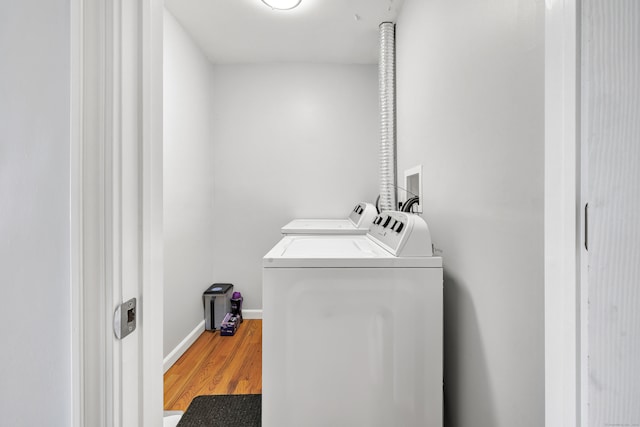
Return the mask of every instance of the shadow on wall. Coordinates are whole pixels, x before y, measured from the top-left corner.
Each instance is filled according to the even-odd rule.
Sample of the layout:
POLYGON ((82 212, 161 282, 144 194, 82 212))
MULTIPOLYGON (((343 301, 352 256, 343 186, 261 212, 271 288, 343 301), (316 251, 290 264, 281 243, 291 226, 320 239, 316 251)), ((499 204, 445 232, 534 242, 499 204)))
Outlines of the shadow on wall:
POLYGON ((476 310, 468 290, 459 283, 456 278, 447 273, 445 268, 444 273, 444 427, 462 427, 466 425, 472 425, 476 427, 495 427, 497 423, 493 395, 489 380, 487 359, 478 324, 476 310), (461 412, 464 407, 467 413, 461 412), (472 424, 467 423, 472 420, 472 424))

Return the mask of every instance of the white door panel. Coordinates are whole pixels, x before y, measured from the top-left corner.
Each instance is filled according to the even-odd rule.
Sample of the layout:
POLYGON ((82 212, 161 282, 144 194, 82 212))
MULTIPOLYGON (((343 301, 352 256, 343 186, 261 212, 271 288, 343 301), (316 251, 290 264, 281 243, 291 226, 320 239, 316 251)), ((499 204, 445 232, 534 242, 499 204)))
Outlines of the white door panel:
POLYGON ((608 1, 604 0, 586 0, 583 4, 582 121, 583 139, 588 150, 589 240, 588 265, 588 426, 640 425, 640 78, 640 2, 633 0, 608 1))

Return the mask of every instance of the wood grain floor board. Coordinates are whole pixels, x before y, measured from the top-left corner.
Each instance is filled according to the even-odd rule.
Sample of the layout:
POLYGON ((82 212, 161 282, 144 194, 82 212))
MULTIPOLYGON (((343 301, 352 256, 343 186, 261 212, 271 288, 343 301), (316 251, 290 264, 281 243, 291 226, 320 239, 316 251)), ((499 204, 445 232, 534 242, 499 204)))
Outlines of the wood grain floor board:
POLYGON ((200 395, 227 394, 259 394, 262 390, 261 374, 262 362, 262 320, 245 320, 240 326, 237 333, 232 337, 221 337, 218 332, 205 331, 173 366, 164 374, 164 404, 165 410, 186 410, 193 398, 200 395))
POLYGON ((165 405, 170 405, 177 400, 184 390, 185 385, 189 384, 198 373, 202 370, 202 366, 207 360, 211 352, 216 348, 217 344, 213 333, 204 332, 194 343, 164 375, 164 397, 165 405))

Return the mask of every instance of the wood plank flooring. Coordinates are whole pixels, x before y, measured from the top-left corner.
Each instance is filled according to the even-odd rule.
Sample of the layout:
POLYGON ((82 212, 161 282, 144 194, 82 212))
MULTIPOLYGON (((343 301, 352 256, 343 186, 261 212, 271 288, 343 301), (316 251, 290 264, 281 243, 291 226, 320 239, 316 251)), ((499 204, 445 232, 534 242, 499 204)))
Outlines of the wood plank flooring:
POLYGON ((262 390, 262 352, 262 320, 251 320, 243 321, 234 337, 220 336, 219 332, 205 331, 169 370, 164 374, 164 409, 185 411, 193 398, 199 395, 232 394, 260 394, 262 390))

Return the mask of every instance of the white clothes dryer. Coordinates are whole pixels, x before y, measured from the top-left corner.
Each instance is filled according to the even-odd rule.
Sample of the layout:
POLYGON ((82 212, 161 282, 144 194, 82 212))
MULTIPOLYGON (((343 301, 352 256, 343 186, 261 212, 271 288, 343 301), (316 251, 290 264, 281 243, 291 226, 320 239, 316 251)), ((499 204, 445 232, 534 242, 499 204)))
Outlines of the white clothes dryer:
POLYGON ((384 212, 374 219, 372 228, 367 235, 319 236, 291 235, 283 237, 263 258, 263 393, 262 422, 263 427, 331 427, 349 426, 386 427, 391 426, 442 427, 443 270, 441 257, 432 257, 431 237, 426 222, 416 215, 402 212, 384 212))
POLYGON ((357 204, 346 219, 296 219, 290 222, 281 228, 281 233, 284 235, 303 234, 307 235, 342 234, 365 234, 368 232, 372 222, 377 214, 377 210, 373 204, 363 202, 357 204))

